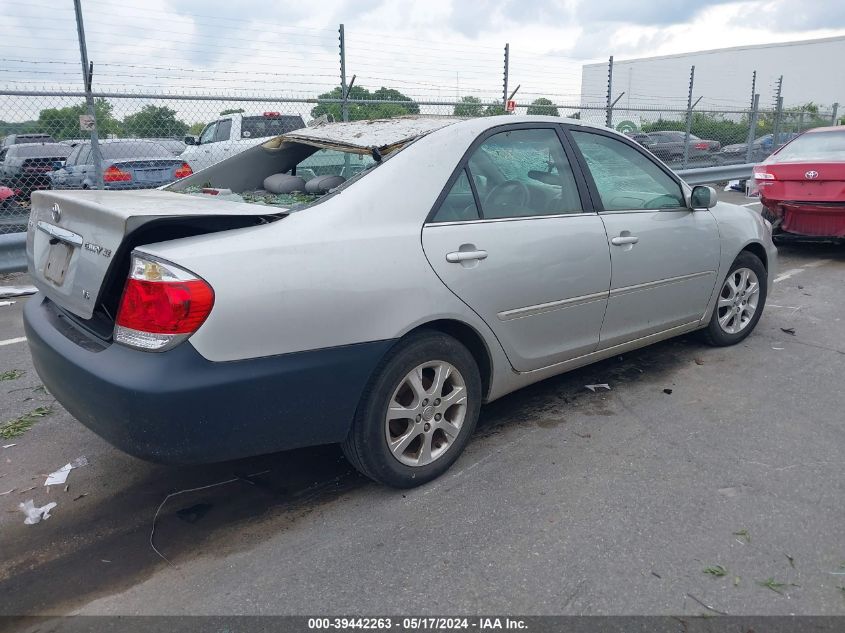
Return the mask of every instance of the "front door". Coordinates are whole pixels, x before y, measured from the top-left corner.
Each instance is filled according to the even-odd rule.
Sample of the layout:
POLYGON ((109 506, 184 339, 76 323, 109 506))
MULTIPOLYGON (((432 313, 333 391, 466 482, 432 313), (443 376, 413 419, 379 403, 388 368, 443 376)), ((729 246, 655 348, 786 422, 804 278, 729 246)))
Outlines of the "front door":
POLYGON ((599 131, 578 130, 573 127, 569 132, 588 172, 595 205, 604 223, 608 238, 612 265, 612 273, 607 312, 602 329, 600 348, 610 347, 623 342, 697 321, 703 316, 715 283, 720 254, 720 240, 716 221, 708 210, 692 210, 687 208, 681 184, 652 159, 633 144, 599 131))
POLYGON ((499 339, 515 370, 530 371, 596 350, 610 282, 610 256, 604 227, 596 212, 584 212, 577 182, 556 126, 532 128, 517 128, 484 137, 454 177, 435 214, 423 229, 423 245, 427 258, 442 281, 489 325, 499 339))

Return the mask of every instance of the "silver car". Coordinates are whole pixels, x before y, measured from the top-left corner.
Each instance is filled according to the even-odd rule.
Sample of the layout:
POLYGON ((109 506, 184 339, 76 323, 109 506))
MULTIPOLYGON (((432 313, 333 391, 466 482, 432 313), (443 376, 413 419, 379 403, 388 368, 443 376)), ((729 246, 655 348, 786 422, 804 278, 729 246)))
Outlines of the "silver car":
POLYGON ((456 461, 473 433, 481 405, 544 378, 697 329, 714 345, 731 345, 745 339, 759 321, 778 263, 769 223, 747 208, 717 202, 713 188, 690 187, 634 141, 612 131, 551 117, 506 116, 465 120, 417 117, 384 121, 324 124, 285 134, 158 191, 35 192, 27 242, 30 272, 41 292, 26 305, 25 322, 34 363, 47 388, 78 419, 119 448, 146 459, 169 462, 209 462, 323 443, 341 443, 346 456, 363 474, 391 486, 412 487, 437 477, 456 461))

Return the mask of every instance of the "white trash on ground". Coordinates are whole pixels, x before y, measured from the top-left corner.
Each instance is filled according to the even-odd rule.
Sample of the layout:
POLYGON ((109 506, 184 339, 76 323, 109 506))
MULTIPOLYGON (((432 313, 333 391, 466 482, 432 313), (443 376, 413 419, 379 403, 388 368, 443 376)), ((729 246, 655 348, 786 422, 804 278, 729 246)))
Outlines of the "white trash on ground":
POLYGON ((82 467, 88 465, 88 459, 84 456, 78 458, 72 462, 65 465, 47 476, 44 486, 56 485, 61 485, 65 483, 72 469, 82 467))
POLYGON ((42 519, 45 520, 51 517, 50 511, 57 506, 57 502, 52 502, 40 507, 35 507, 34 502, 31 499, 18 505, 19 509, 25 513, 26 517, 23 524, 32 525, 39 523, 42 519))
POLYGON ((597 384, 585 385, 585 388, 588 389, 593 392, 596 392, 597 389, 602 388, 607 390, 611 390, 611 387, 606 383, 600 383, 602 384, 597 384))

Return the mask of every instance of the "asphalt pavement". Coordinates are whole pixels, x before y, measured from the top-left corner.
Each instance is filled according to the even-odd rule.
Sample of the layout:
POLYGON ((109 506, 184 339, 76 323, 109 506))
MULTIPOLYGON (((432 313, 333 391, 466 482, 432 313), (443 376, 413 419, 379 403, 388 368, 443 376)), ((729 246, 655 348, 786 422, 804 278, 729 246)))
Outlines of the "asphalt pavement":
MULTIPOLYGON (((742 344, 729 348, 708 348, 693 335, 673 340, 542 382, 484 407, 478 431, 466 452, 445 477, 411 491, 387 490, 357 475, 333 445, 208 466, 172 467, 144 463, 111 447, 73 419, 40 386, 24 341, 20 316, 26 297, 0 308, 0 373, 15 377, 0 381, 0 424, 46 406, 49 412, 18 438, 1 441, 0 480, 0 614, 465 614, 488 613, 551 614, 845 614, 845 397, 842 386, 845 369, 845 247, 826 244, 795 244, 781 247, 781 268, 758 329, 742 344), (47 521, 25 526, 19 502, 58 503, 47 521), (65 486, 44 487, 45 475, 83 455, 90 464, 72 471, 65 486), (609 383, 611 390, 587 391, 584 384, 609 383)), ((738 194, 719 194, 723 199, 754 205, 738 194)), ((25 275, 0 281, 26 283, 25 275)))

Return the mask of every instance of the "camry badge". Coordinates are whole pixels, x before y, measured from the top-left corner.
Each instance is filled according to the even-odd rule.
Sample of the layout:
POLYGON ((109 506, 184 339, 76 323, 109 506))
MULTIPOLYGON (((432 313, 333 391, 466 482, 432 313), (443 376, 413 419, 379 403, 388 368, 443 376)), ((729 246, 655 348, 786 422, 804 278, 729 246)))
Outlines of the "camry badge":
POLYGON ((819 174, 818 172, 814 170, 810 170, 810 171, 805 172, 805 178, 808 179, 814 179, 818 178, 819 174))
POLYGON ((54 203, 51 210, 51 216, 54 222, 60 222, 62 213, 60 208, 58 204, 54 203))

